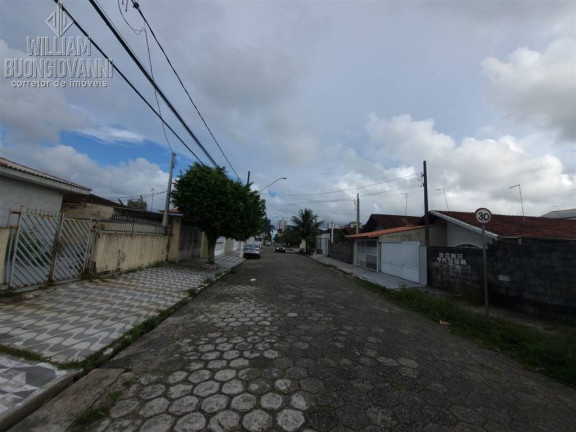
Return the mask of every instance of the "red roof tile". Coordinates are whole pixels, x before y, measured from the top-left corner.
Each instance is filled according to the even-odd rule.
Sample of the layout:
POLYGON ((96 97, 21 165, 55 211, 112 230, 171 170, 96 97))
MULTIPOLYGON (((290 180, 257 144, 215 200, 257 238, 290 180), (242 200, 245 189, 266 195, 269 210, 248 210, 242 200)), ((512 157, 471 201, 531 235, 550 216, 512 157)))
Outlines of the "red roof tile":
MULTIPOLYGON (((551 239, 576 240, 576 220, 562 219, 554 219, 538 217, 528 217, 493 214, 491 220, 486 226, 486 230, 491 232, 501 237, 543 238, 551 239)), ((474 227, 480 228, 483 226, 475 219, 475 213, 469 212, 439 211, 434 211, 458 220, 474 227)), ((431 221, 439 217, 432 214, 431 221)))

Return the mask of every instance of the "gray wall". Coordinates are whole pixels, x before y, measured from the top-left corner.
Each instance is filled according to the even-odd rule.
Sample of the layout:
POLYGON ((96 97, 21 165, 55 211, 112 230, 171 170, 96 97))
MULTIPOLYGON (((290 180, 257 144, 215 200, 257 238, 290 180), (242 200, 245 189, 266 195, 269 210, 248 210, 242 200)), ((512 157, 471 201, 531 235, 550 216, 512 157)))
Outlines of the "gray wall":
MULTIPOLYGON (((537 242, 520 245, 514 243, 500 242, 489 247, 487 251, 489 293, 492 303, 521 310, 530 313, 574 323, 576 319, 576 289, 574 285, 576 278, 576 267, 573 262, 576 255, 576 243, 537 242)), ((483 299, 483 278, 482 249, 430 247, 428 251, 428 285, 460 293, 479 300, 483 299)))
POLYGON ((4 226, 8 225, 10 211, 14 210, 19 211, 22 206, 29 209, 53 213, 60 212, 62 203, 63 192, 49 188, 4 177, 0 177, 0 226, 4 226))
POLYGON ((344 240, 345 241, 330 243, 328 250, 328 256, 338 260, 346 263, 353 264, 354 256, 354 241, 344 240))

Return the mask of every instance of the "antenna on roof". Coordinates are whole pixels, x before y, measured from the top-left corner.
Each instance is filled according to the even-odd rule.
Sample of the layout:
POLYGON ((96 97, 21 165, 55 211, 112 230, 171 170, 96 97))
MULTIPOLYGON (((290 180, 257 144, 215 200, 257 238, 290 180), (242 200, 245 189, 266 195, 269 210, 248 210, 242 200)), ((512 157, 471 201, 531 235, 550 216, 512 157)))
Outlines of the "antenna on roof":
POLYGON ((519 184, 515 185, 508 188, 511 189, 517 187, 519 188, 519 194, 521 206, 523 219, 524 219, 525 215, 524 212, 522 196, 521 190, 521 186, 522 185, 519 184))

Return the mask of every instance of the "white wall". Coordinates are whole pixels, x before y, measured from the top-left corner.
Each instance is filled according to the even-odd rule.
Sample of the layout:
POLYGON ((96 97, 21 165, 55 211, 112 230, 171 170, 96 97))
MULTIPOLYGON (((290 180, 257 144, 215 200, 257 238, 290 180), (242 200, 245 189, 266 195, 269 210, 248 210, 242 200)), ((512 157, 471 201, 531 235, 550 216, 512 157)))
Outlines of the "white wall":
POLYGON ((4 226, 8 225, 10 211, 19 211, 22 206, 29 209, 55 213, 60 212, 62 204, 63 193, 57 190, 4 177, 0 177, 0 226, 4 226))

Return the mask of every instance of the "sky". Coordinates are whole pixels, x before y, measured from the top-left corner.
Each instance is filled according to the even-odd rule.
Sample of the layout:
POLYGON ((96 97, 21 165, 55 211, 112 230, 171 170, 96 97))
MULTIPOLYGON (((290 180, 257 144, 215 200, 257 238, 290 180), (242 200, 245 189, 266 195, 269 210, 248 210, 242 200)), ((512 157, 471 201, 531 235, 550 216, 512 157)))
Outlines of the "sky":
MULTIPOLYGON (((151 65, 155 80, 217 165, 225 166, 231 178, 251 182, 267 203, 267 214, 274 224, 310 207, 324 223, 344 224, 356 219, 355 196, 360 195, 360 219, 363 224, 372 213, 420 215, 424 214, 423 160, 427 165, 430 210, 472 211, 483 206, 498 214, 539 216, 550 211, 576 208, 576 0, 517 1, 493 0, 331 1, 228 1, 140 0, 139 5, 215 138, 211 136, 166 61, 139 14, 126 0, 98 0, 99 4, 148 71, 151 65)), ((0 55, 3 61, 0 82, 0 156, 92 188, 94 194, 114 200, 142 195, 155 210, 164 207, 171 152, 176 152, 176 177, 197 160, 210 166, 208 158, 161 100, 162 116, 192 151, 188 149, 168 130, 165 138, 161 121, 116 72, 102 80, 62 73, 66 86, 55 86, 53 77, 48 87, 21 87, 23 81, 34 81, 36 77, 18 76, 12 64, 62 58, 92 61, 105 59, 94 47, 78 56, 41 56, 29 51, 28 38, 44 37, 49 41, 83 38, 74 24, 59 38, 45 21, 57 10, 53 0, 3 0, 0 18, 0 55), (70 87, 70 80, 78 78, 106 83, 106 87, 70 87)), ((62 1, 74 19, 156 109, 155 92, 87 0, 62 1)))

